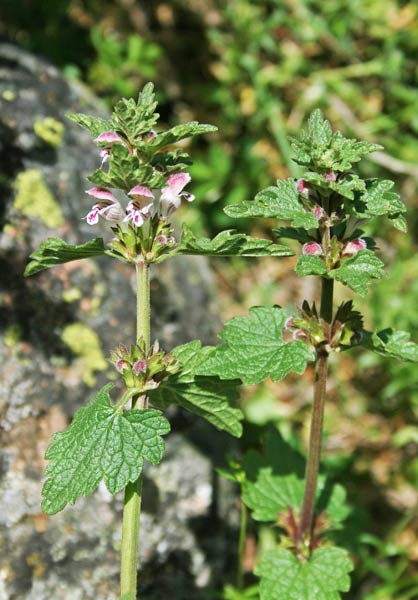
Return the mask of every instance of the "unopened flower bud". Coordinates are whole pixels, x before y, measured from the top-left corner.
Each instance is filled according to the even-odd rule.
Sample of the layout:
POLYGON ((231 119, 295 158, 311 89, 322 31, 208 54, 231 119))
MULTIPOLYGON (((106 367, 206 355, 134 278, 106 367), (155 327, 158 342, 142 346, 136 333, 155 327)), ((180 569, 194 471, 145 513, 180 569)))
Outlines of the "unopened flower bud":
POLYGON ((303 178, 296 180, 296 188, 298 192, 306 196, 309 194, 309 188, 304 179, 303 178))
POLYGON ((130 367, 130 363, 127 361, 123 359, 119 359, 116 363, 115 365, 117 370, 120 372, 122 372, 130 367))
POLYGON ((325 217, 325 212, 323 208, 321 207, 322 206, 316 205, 313 210, 313 214, 315 218, 319 220, 325 217))
POLYGON ((336 174, 332 171, 331 171, 327 173, 326 172, 325 177, 326 181, 331 182, 335 182, 337 178, 336 174))
POLYGON ((342 253, 345 255, 353 255, 357 254, 360 250, 363 250, 367 248, 367 244, 365 240, 360 238, 349 241, 343 248, 342 253))
POLYGON ((305 332, 301 329, 298 329, 293 332, 293 336, 292 336, 295 341, 302 339, 304 339, 307 337, 305 332))
POLYGON ((109 144, 118 143, 122 145, 123 141, 119 135, 114 132, 110 131, 107 131, 103 132, 97 137, 93 140, 97 143, 104 143, 109 144))
POLYGON ((157 133, 153 130, 148 131, 150 132, 145 133, 142 137, 143 141, 148 142, 150 142, 154 141, 157 137, 157 133))
POLYGON ((141 373, 145 373, 147 369, 147 361, 142 359, 138 359, 134 364, 132 368, 135 374, 137 375, 141 373))
POLYGON ((319 243, 315 242, 308 242, 303 245, 302 249, 302 253, 308 255, 318 256, 322 256, 323 255, 323 251, 322 247, 319 243))
POLYGON ((286 319, 284 326, 286 330, 291 330, 294 326, 294 318, 295 317, 291 316, 286 319))
POLYGON ((158 235, 156 239, 157 239, 158 243, 162 245, 162 246, 166 246, 168 242, 167 236, 163 235, 165 234, 162 234, 158 235))

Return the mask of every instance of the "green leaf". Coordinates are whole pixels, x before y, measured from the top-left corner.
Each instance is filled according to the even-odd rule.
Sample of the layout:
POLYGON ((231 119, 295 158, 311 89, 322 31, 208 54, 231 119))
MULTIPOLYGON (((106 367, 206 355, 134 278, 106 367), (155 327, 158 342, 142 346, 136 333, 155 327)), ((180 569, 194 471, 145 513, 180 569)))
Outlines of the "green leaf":
POLYGON ((303 254, 299 256, 297 264, 295 268, 296 273, 300 276, 319 275, 325 275, 327 272, 327 268, 325 263, 323 259, 318 256, 312 255, 303 254))
POLYGON ((169 174, 169 173, 176 172, 180 170, 184 170, 193 163, 188 154, 179 149, 178 149, 166 152, 159 152, 152 156, 149 163, 151 166, 157 169, 157 171, 162 171, 169 174))
POLYGON ((350 587, 349 573, 354 569, 348 554, 344 549, 333 547, 323 547, 314 551, 308 561, 301 561, 291 552, 283 548, 277 548, 266 551, 253 572, 261 578, 260 589, 260 600, 340 600, 340 592, 348 591, 350 587))
POLYGON ((36 274, 38 272, 56 265, 76 260, 103 255, 105 253, 105 249, 102 238, 96 238, 80 245, 72 245, 59 238, 49 238, 44 242, 42 242, 37 250, 30 255, 31 260, 26 267, 24 275, 29 276, 36 274))
POLYGON ((223 211, 229 216, 235 218, 256 217, 275 218, 290 222, 293 227, 309 229, 318 227, 318 221, 312 213, 306 211, 300 199, 300 196, 296 188, 296 184, 294 179, 278 180, 276 188, 272 186, 259 192, 253 201, 246 201, 239 204, 227 206, 223 211))
POLYGON ((404 232, 406 231, 406 221, 402 214, 406 212, 406 206, 400 199, 399 195, 391 191, 394 185, 394 181, 386 180, 371 179, 366 181, 367 187, 365 192, 358 197, 354 205, 356 215, 362 217, 387 215, 394 227, 404 232))
POLYGON ((240 437, 242 433, 241 421, 244 417, 240 410, 230 405, 237 400, 239 394, 238 387, 239 381, 222 381, 216 376, 209 377, 198 374, 199 368, 208 355, 209 349, 202 349, 199 341, 193 341, 187 344, 175 348, 172 353, 179 361, 181 368, 180 372, 172 375, 162 382, 156 390, 152 390, 149 394, 151 401, 158 406, 164 407, 174 404, 178 405, 193 413, 203 417, 220 430, 224 430, 236 437, 240 437))
POLYGON ((122 132, 129 141, 133 144, 138 140, 142 140, 142 135, 152 130, 159 118, 159 114, 154 112, 158 104, 155 100, 154 87, 152 83, 147 83, 139 95, 137 103, 134 99, 122 99, 116 104, 111 119, 112 129, 122 132))
POLYGON ((217 131, 217 127, 207 124, 200 124, 196 121, 186 123, 177 125, 170 129, 157 135, 156 139, 149 143, 147 147, 153 151, 161 150, 183 139, 197 135, 215 132, 217 131))
POLYGON ((370 350, 383 355, 409 362, 418 362, 418 345, 410 340, 410 333, 403 331, 397 331, 390 328, 378 332, 372 333, 364 332, 364 337, 361 343, 370 350))
MULTIPOLYGON (((281 475, 275 474, 271 467, 265 467, 260 469, 254 481, 247 479, 243 485, 243 501, 252 511, 253 518, 257 521, 277 523, 278 516, 290 507, 294 512, 298 513, 302 506, 305 484, 303 478, 298 478, 295 474, 281 475)), ((346 503, 346 493, 343 487, 338 484, 330 487, 326 485, 326 477, 320 476, 316 492, 317 504, 317 515, 325 510, 330 529, 340 529, 342 523, 347 517, 350 511, 346 503)))
POLYGON ((117 145, 113 145, 109 161, 109 169, 107 172, 99 169, 87 178, 96 185, 108 188, 115 188, 123 190, 127 192, 136 185, 144 185, 153 188, 160 188, 166 185, 165 177, 156 169, 149 165, 140 165, 137 157, 130 154, 127 146, 117 145))
POLYGON ((46 470, 47 479, 42 490, 43 497, 42 508, 46 514, 55 514, 64 508, 67 503, 74 503, 79 496, 86 496, 92 493, 103 478, 112 495, 126 487, 127 483, 136 481, 142 471, 144 458, 155 464, 161 461, 164 450, 164 443, 160 436, 168 433, 170 429, 169 423, 160 411, 154 409, 119 411, 113 407, 108 393, 112 386, 110 383, 99 391, 88 406, 79 410, 76 414, 70 426, 66 431, 55 434, 46 454, 46 459, 51 461, 46 470))
POLYGON ((348 286, 354 291, 364 297, 367 293, 367 287, 372 279, 380 279, 385 276, 384 263, 379 259, 375 255, 371 250, 361 250, 355 255, 343 261, 339 268, 328 271, 328 277, 332 278, 348 286))
POLYGON ((66 114, 66 117, 76 123, 83 128, 88 130, 93 138, 97 137, 102 133, 106 131, 112 131, 113 129, 109 121, 105 119, 96 117, 92 117, 82 114, 75 113, 77 114, 66 114))
POLYGON ((309 117, 307 130, 302 131, 300 135, 291 139, 294 160, 299 164, 309 167, 312 171, 318 170, 322 172, 333 171, 343 172, 351 170, 352 165, 371 152, 382 149, 381 145, 346 138, 339 132, 333 133, 329 122, 325 119, 320 110, 316 109, 309 117))
POLYGON ((285 343, 282 338, 282 333, 287 315, 281 307, 255 307, 250 309, 250 317, 238 317, 226 322, 225 330, 220 336, 224 343, 214 348, 200 368, 200 372, 209 375, 217 375, 222 379, 229 379, 238 378, 249 384, 258 383, 269 377, 274 381, 282 380, 290 371, 300 374, 304 372, 307 361, 314 361, 314 355, 311 349, 304 343, 300 341, 293 341, 285 343))
POLYGON ((288 247, 274 243, 269 240, 255 238, 233 230, 226 230, 220 233, 214 239, 204 238, 197 238, 187 226, 183 226, 183 231, 181 241, 175 253, 197 255, 222 256, 291 256, 294 254, 288 247))

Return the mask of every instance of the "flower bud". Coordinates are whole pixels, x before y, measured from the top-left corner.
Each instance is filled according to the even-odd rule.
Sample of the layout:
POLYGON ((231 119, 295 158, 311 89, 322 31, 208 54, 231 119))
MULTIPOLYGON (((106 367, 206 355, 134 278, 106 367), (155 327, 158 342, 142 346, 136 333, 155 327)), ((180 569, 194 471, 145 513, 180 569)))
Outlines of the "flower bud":
POLYGON ((294 318, 292 315, 285 320, 284 328, 287 330, 291 330, 294 326, 294 318))
POLYGON ((305 196, 307 196, 309 193, 309 188, 304 179, 303 178, 296 180, 296 187, 297 191, 305 196))
POLYGON ((120 373, 127 369, 131 366, 129 362, 123 359, 118 359, 115 365, 116 367, 116 368, 120 373))
POLYGON ((336 174, 332 171, 331 171, 327 173, 326 172, 325 177, 326 181, 331 182, 335 182, 337 178, 336 174))
POLYGON ((342 252, 343 255, 353 255, 357 254, 360 250, 363 250, 367 248, 367 244, 365 240, 360 238, 355 239, 350 241, 343 247, 342 252))
POLYGON ((315 218, 319 220, 325 217, 325 212, 323 208, 321 207, 322 206, 316 205, 313 210, 313 214, 315 218))
POLYGON ((137 375, 141 373, 145 373, 147 370, 147 361, 143 359, 138 359, 134 364, 132 368, 134 373, 137 375))
POLYGON ((306 255, 321 256, 323 255, 323 251, 322 247, 319 243, 315 242, 308 242, 303 245, 302 249, 302 253, 306 255))

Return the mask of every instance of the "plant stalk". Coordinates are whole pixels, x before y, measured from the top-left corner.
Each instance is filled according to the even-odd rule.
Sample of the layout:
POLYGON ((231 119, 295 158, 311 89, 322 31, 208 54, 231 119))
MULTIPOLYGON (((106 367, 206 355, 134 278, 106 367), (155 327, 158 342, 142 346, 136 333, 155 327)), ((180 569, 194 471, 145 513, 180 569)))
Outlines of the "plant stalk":
MULTIPOLYGON (((315 378, 314 395, 307 464, 305 478, 305 489, 298 534, 299 542, 303 542, 307 534, 310 541, 312 537, 314 522, 315 501, 318 475, 320 463, 324 409, 326 397, 326 388, 328 368, 328 352, 324 349, 319 352, 316 363, 315 378)), ((322 278, 322 284, 320 316, 329 323, 332 323, 333 311, 333 280, 322 278)))
MULTIPOLYGON (((121 567, 121 599, 126 600, 137 600, 137 571, 139 540, 140 517, 142 490, 142 472, 140 476, 135 482, 127 484, 125 491, 122 532, 121 567)), ((147 352, 150 347, 150 288, 149 265, 140 263, 136 268, 137 294, 137 320, 136 333, 137 341, 143 340, 147 352)), ((141 409, 146 408, 146 399, 142 396, 135 395, 132 400, 132 408, 141 409)))
POLYGON ((238 590, 244 590, 244 567, 243 562, 244 558, 246 537, 247 529, 247 508, 241 498, 240 523, 238 547, 238 556, 237 579, 237 586, 238 590))

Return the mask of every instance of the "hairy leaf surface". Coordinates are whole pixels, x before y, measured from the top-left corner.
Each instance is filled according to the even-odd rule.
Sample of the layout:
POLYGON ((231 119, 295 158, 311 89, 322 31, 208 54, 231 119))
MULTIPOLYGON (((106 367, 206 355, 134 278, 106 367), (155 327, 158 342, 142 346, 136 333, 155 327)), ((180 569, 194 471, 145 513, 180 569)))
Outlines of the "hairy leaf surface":
POLYGON ((54 514, 63 509, 67 503, 73 504, 79 496, 86 496, 92 493, 103 478, 112 495, 121 490, 130 482, 136 481, 142 470, 144 458, 155 464, 161 461, 164 450, 164 442, 160 436, 168 433, 170 429, 169 423, 160 411, 154 409, 118 411, 112 406, 109 394, 112 385, 108 384, 99 391, 88 406, 78 411, 68 429, 54 435, 53 440, 46 452, 46 459, 51 461, 46 470, 47 479, 42 490, 43 497, 42 508, 45 513, 54 514))
POLYGON ((247 383, 258 383, 269 377, 274 381, 282 380, 289 372, 303 373, 306 367, 306 362, 314 360, 314 355, 311 349, 301 341, 283 342, 282 334, 287 316, 284 310, 279 307, 255 307, 250 310, 250 317, 238 317, 226 322, 225 330, 220 336, 224 343, 214 348, 200 368, 200 372, 210 375, 217 375, 222 379, 238 378, 247 383))

